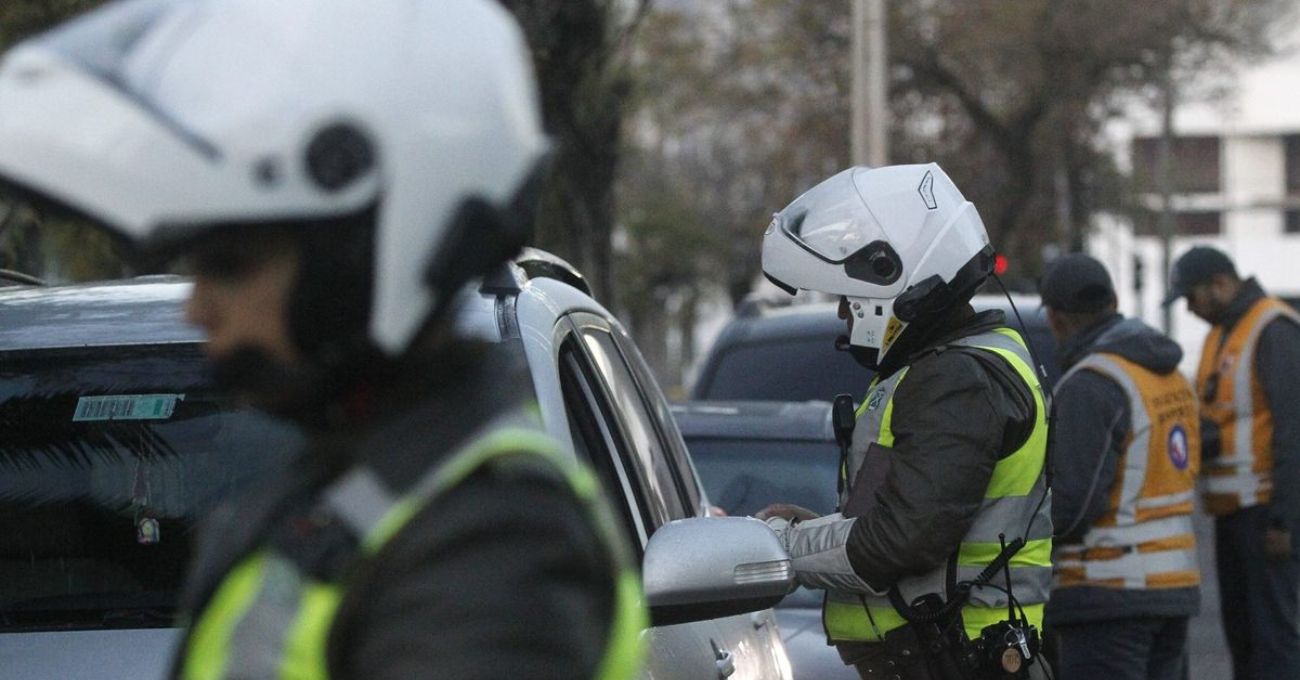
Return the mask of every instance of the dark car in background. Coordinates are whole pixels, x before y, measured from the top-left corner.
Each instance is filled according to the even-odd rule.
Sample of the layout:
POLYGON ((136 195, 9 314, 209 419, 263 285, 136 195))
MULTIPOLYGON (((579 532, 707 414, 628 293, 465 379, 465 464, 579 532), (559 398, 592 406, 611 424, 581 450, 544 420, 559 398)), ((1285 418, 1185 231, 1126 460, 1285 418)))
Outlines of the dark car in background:
MULTIPOLYGON (((694 400, 766 400, 787 401, 830 400, 843 392, 860 399, 872 377, 871 371, 858 364, 849 353, 835 349, 835 338, 846 334, 846 324, 837 315, 837 304, 831 302, 781 305, 762 302, 750 302, 743 306, 736 317, 722 331, 701 364, 691 394, 694 400)), ((977 311, 996 309, 1005 312, 1010 326, 1021 331, 1046 370, 1045 387, 1050 388, 1058 374, 1055 345, 1037 297, 1013 296, 1019 318, 1005 296, 979 295, 971 302, 977 311)))
MULTIPOLYGON (((691 402, 673 405, 673 413, 711 502, 730 515, 751 515, 774 502, 793 503, 825 515, 836 511, 836 477, 839 454, 830 420, 831 403, 823 401, 789 402, 739 401, 735 402, 691 402)), ((795 680, 857 680, 857 671, 843 664, 836 650, 827 644, 821 618, 822 592, 799 587, 777 606, 776 616, 795 680)))

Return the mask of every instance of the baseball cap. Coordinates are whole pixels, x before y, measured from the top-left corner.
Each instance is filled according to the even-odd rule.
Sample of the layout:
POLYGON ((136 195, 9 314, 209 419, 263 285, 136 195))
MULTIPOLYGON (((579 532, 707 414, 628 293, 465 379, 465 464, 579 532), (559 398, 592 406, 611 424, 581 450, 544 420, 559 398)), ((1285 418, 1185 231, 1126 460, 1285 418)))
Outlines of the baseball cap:
POLYGON ((1051 262, 1040 281, 1040 293, 1043 305, 1057 311, 1072 312, 1089 312, 1102 311, 1117 300, 1111 278, 1103 265, 1094 258, 1082 253, 1076 253, 1063 256, 1051 262))
POLYGON ((1228 274, 1236 278, 1237 273, 1234 265, 1230 258, 1220 250, 1206 246, 1196 246, 1187 251, 1176 261, 1171 270, 1169 288, 1162 304, 1168 306, 1181 297, 1186 296, 1192 287, 1210 280, 1217 274, 1228 274))

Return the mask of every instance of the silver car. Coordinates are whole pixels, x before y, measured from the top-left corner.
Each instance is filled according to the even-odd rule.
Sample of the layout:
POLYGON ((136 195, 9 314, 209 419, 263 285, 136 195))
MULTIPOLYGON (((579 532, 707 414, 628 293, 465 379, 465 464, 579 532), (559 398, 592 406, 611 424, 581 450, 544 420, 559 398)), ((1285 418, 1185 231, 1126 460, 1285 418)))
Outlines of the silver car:
MULTIPOLYGON (((764 401, 693 401, 671 407, 712 502, 730 515, 748 516, 775 502, 793 503, 825 515, 835 511, 837 503, 836 481, 839 453, 831 422, 831 403, 824 401, 788 402, 764 401)), ((823 592, 800 588, 786 597, 775 609, 795 680, 858 680, 858 672, 842 662, 836 650, 829 645, 822 621, 823 592)))
MULTIPOLYGON (((0 499, 0 670, 5 680, 133 680, 162 677, 177 638, 175 603, 191 553, 194 523, 212 503, 284 461, 300 442, 296 431, 235 404, 207 383, 199 335, 181 321, 181 305, 190 285, 180 279, 140 279, 89 286, 0 288, 0 499)), ((771 607, 793 583, 788 558, 769 529, 757 520, 704 517, 709 504, 663 398, 630 339, 615 319, 585 292, 580 277, 557 259, 534 252, 463 298, 459 322, 464 332, 517 347, 528 364, 547 429, 589 463, 601 476, 641 554, 646 595, 654 625, 644 633, 651 651, 644 677, 659 680, 717 678, 790 679, 789 665, 771 607)))

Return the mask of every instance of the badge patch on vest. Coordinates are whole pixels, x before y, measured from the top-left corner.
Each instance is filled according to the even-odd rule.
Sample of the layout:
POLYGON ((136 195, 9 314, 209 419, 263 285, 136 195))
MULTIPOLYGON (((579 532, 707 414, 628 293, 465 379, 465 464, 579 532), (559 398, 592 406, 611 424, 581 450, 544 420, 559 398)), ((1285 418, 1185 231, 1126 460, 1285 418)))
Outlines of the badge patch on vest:
POLYGON ((1185 470, 1189 462, 1189 450, 1187 435, 1181 425, 1175 425, 1169 435, 1167 443, 1167 449, 1168 455, 1171 461, 1178 470, 1185 470))
POLYGON ((870 395, 867 404, 867 411, 875 411, 882 405, 885 395, 885 391, 883 388, 879 388, 870 395))

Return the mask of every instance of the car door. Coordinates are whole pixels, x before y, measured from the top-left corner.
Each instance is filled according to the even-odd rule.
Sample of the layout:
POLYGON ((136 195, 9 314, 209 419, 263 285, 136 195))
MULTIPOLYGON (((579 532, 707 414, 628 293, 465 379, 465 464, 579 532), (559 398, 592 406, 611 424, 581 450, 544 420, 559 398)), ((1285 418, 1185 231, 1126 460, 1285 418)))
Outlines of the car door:
MULTIPOLYGON (((576 450, 595 468, 616 501, 639 551, 656 528, 671 520, 694 516, 705 506, 700 484, 664 401, 629 338, 614 324, 595 314, 574 313, 566 319, 570 327, 558 341, 561 380, 576 450)), ((770 609, 757 613, 654 628, 647 632, 651 651, 647 676, 659 680, 682 678, 789 678, 788 665, 770 609)))

